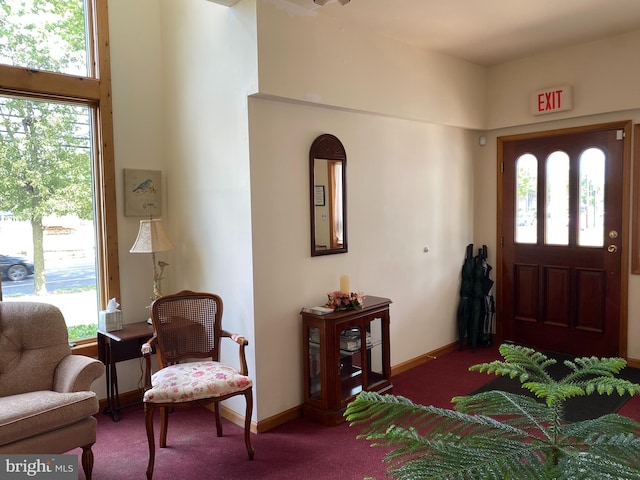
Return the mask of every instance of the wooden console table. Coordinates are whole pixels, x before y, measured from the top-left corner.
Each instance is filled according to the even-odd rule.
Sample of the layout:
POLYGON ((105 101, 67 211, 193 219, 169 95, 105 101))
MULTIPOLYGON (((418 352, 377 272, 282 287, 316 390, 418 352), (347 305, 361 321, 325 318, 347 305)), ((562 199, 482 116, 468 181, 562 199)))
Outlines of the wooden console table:
POLYGON ((389 307, 391 300, 380 297, 366 296, 362 310, 337 311, 323 316, 302 312, 303 328, 304 397, 303 413, 305 417, 322 423, 329 426, 335 426, 345 421, 343 415, 347 405, 363 390, 391 393, 393 387, 390 380, 389 307))
POLYGON ((116 363, 141 357, 141 347, 147 340, 153 336, 153 327, 146 322, 125 324, 121 330, 107 332, 99 329, 97 330, 98 353, 99 359, 106 365, 107 406, 103 413, 111 415, 114 422, 120 421, 120 407, 116 363))

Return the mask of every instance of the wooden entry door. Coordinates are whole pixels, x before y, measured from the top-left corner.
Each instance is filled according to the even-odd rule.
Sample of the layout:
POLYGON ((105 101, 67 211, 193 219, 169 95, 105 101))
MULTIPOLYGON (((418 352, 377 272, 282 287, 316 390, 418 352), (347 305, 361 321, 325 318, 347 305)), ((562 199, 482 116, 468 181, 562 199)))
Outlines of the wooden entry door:
POLYGON ((498 139, 501 176, 499 191, 499 281, 498 312, 502 322, 503 339, 543 350, 579 355, 613 356, 626 355, 626 308, 627 272, 626 233, 628 188, 624 179, 628 177, 630 122, 618 123, 498 139))

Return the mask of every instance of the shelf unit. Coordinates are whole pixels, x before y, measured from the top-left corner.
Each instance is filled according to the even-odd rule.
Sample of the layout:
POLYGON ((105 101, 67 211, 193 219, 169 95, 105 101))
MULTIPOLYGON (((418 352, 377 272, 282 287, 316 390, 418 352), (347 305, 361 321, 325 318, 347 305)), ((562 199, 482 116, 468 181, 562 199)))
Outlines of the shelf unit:
POLYGON ((389 315, 390 300, 386 298, 366 296, 362 309, 336 312, 324 316, 302 312, 303 328, 304 393, 303 413, 305 417, 330 426, 338 425, 344 421, 343 415, 347 405, 363 390, 391 393, 392 389, 390 378, 389 315))

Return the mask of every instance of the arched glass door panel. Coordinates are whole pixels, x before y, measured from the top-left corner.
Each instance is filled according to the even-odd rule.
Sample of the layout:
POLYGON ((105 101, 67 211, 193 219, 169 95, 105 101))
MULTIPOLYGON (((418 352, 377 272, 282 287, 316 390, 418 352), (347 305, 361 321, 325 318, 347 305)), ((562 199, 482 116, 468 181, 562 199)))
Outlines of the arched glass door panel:
POLYGON ((578 246, 595 246, 602 247, 604 243, 604 212, 605 174, 605 154, 600 148, 589 148, 582 153, 579 162, 579 191, 580 213, 578 223, 579 227, 578 234, 578 246))
POLYGON ((545 243, 551 245, 568 245, 569 241, 569 157, 564 151, 555 151, 549 155, 546 161, 546 188, 545 197, 546 201, 545 210, 546 215, 545 228, 545 243))
POLYGON ((518 243, 528 243, 533 244, 537 243, 537 213, 538 171, 538 162, 536 157, 531 154, 524 154, 517 159, 516 164, 516 202, 517 210, 515 226, 515 241, 518 243))

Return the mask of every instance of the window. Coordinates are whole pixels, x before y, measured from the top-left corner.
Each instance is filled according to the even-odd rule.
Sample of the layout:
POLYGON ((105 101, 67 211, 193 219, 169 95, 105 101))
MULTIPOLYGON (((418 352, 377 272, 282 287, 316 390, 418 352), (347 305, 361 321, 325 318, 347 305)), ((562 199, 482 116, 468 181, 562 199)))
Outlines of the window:
POLYGON ((604 246, 604 209, 605 201, 604 197, 605 187, 605 154, 600 148, 588 148, 581 154, 579 162, 579 196, 580 206, 578 241, 578 245, 600 247, 604 246))
POLYGON ((519 157, 516 162, 516 203, 517 213, 515 227, 515 242, 522 243, 535 244, 537 241, 537 218, 536 214, 537 208, 538 168, 538 162, 534 155, 528 153, 519 157))
POLYGON ((546 216, 545 225, 545 243, 552 245, 569 245, 569 174, 570 164, 568 154, 562 151, 555 151, 548 156, 546 163, 546 199, 545 212, 546 216))
MULTIPOLYGON (((0 24, 0 168, 4 171, 0 194, 0 249, 13 249, 0 254, 23 253, 34 266, 33 293, 41 300, 56 304, 56 295, 47 289, 48 275, 57 262, 73 277, 71 255, 85 255, 84 263, 93 274, 92 298, 85 304, 74 301, 71 309, 60 306, 69 324, 78 310, 88 324, 97 324, 97 310, 104 308, 109 298, 120 298, 118 259, 110 76, 108 40, 107 0, 2 0, 5 18, 0 24), (77 247, 69 239, 72 230, 77 247), (16 234, 4 235, 8 228, 16 234)), ((5 278, 0 291, 6 301, 25 299, 22 295, 7 295, 12 280, 5 278)), ((90 344, 95 338, 72 338, 81 346, 90 344)), ((80 337, 92 337, 86 333, 80 337)))

